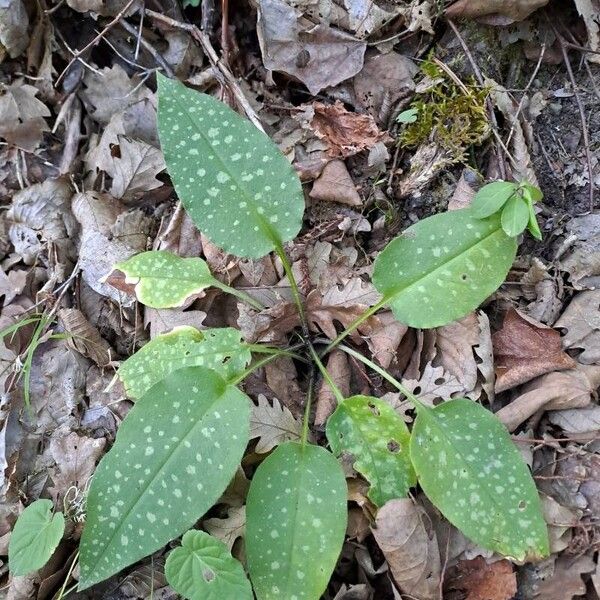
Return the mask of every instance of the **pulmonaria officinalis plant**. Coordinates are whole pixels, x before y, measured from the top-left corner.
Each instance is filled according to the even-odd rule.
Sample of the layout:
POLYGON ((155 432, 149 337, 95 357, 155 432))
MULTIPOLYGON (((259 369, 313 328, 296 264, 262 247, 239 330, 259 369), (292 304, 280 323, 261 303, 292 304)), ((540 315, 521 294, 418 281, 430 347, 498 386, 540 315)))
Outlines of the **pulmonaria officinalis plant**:
MULTIPOLYGON (((369 497, 375 506, 406 496, 417 483, 446 518, 480 546, 521 562, 548 555, 548 537, 533 479, 505 428, 492 413, 468 399, 451 399, 431 409, 382 368, 341 341, 381 308, 388 305, 397 319, 413 327, 432 328, 461 318, 479 305, 501 285, 516 255, 517 237, 527 226, 534 235, 540 235, 532 205, 540 196, 539 190, 526 183, 496 182, 483 187, 470 208, 432 216, 413 225, 388 244, 375 260, 373 282, 382 298, 328 344, 315 348, 308 332, 302 298, 283 246, 300 231, 304 206, 301 184, 289 163, 267 137, 221 102, 159 75, 159 133, 168 170, 181 201, 200 230, 222 249, 239 257, 258 258, 275 251, 284 267, 302 324, 301 343, 285 349, 244 342, 236 329, 183 327, 157 337, 121 364, 118 374, 135 405, 119 428, 113 448, 101 460, 88 490, 86 522, 80 545, 80 590, 102 581, 182 535, 182 543, 167 556, 166 579, 186 598, 251 599, 253 590, 259 600, 317 600, 325 589, 342 548, 347 518, 347 485, 337 456, 352 454, 355 468, 370 484, 369 497), (218 500, 233 477, 249 442, 250 399, 238 386, 256 369, 282 354, 313 362, 336 396, 338 406, 325 425, 330 450, 310 442, 311 393, 307 395, 301 440, 279 444, 256 468, 247 498, 245 543, 248 575, 222 544, 193 526, 218 500), (342 397, 320 359, 335 347, 345 351, 388 380, 411 402, 417 414, 411 432, 397 413, 381 399, 365 396, 342 397)), ((217 286, 260 309, 259 301, 218 281, 201 258, 181 258, 166 252, 147 252, 116 265, 108 280, 136 295, 139 301, 150 307, 175 307, 209 286, 217 286)))

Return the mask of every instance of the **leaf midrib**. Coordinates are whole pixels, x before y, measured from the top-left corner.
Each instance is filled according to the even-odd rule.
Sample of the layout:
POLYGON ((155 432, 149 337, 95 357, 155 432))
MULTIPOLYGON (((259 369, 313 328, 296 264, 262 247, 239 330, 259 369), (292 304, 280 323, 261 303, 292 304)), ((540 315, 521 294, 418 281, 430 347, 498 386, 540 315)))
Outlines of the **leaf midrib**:
POLYGON ((198 426, 202 425, 204 419, 212 407, 224 397, 229 390, 227 385, 225 387, 223 393, 207 406, 202 417, 198 420, 192 421, 192 425, 181 439, 179 443, 167 454, 166 458, 158 468, 149 478, 147 483, 139 494, 137 498, 121 519, 121 525, 114 530, 108 541, 104 546, 102 551, 100 551, 99 556, 94 558, 97 564, 104 558, 104 554, 107 548, 109 548, 118 532, 122 531, 122 525, 127 519, 133 510, 139 503, 141 498, 145 497, 147 491, 157 478, 158 474, 162 471, 165 465, 170 461, 173 454, 183 446, 185 441, 195 429, 198 426))
POLYGON ((242 192, 249 206, 251 206, 254 217, 264 233, 273 244, 282 243, 279 237, 270 225, 259 212, 253 197, 246 188, 243 181, 239 178, 233 175, 233 172, 217 150, 215 150, 203 130, 193 120, 186 107, 181 104, 178 94, 174 94, 174 100, 180 107, 192 126, 202 137, 212 153, 213 153, 232 180, 235 181, 238 187, 242 192))

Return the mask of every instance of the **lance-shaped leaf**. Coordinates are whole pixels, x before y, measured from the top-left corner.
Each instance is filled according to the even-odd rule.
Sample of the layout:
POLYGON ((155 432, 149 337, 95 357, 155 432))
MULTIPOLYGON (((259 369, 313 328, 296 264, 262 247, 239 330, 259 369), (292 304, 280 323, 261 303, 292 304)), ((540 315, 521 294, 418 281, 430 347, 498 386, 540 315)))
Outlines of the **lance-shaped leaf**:
POLYGON ((158 549, 191 527, 220 497, 236 471, 248 441, 250 399, 237 388, 228 384, 215 372, 202 367, 189 367, 173 373, 151 388, 133 407, 119 428, 115 443, 97 467, 87 497, 87 518, 80 545, 81 590, 108 577, 158 549))
POLYGON ((389 500, 407 496, 409 488, 416 484, 416 476, 410 459, 409 450, 410 433, 404 421, 389 404, 376 398, 364 396, 354 396, 343 401, 329 418, 326 427, 327 438, 334 454, 338 456, 346 452, 354 457, 354 468, 366 478, 371 484, 368 496, 377 506, 381 506, 389 500))
POLYGON ((53 513, 53 502, 46 499, 38 499, 28 506, 19 517, 10 536, 9 549, 9 571, 14 576, 23 576, 44 566, 56 549, 64 533, 65 520, 61 512, 53 513))
POLYGON ((189 600, 253 600, 252 590, 241 563, 232 557, 226 545, 203 531, 191 530, 184 534, 180 546, 173 550, 167 558, 165 566, 165 575, 169 584, 181 595, 189 600))
POLYGON ((194 222, 216 245, 237 256, 259 258, 273 250, 276 244, 293 239, 300 230, 304 208, 304 199, 300 182, 291 165, 271 140, 248 121, 214 98, 187 88, 178 82, 158 75, 159 89, 158 129, 167 167, 180 199, 194 222))
POLYGON ((535 484, 529 470, 502 423, 491 413, 475 402, 465 399, 454 399, 446 402, 432 409, 419 407, 411 439, 411 457, 421 486, 428 497, 447 519, 473 541, 483 547, 519 561, 539 559, 549 554, 548 534, 535 484))
POLYGON ((472 217, 468 208, 435 215, 418 222, 389 243, 376 259, 373 276, 374 285, 387 301, 398 320, 413 327, 428 328, 440 326, 464 316, 473 310, 501 285, 514 260, 517 247, 515 239, 506 235, 502 229, 499 214, 483 220, 472 217))
POLYGON ((279 600, 283 599, 318 600, 326 587, 342 547, 347 521, 347 487, 342 469, 333 455, 319 446, 288 442, 279 446, 258 468, 251 483, 247 501, 246 548, 249 572, 258 600, 279 600))
POLYGON ((167 251, 149 251, 138 254, 127 260, 114 265, 114 269, 122 272, 125 276, 124 284, 133 286, 137 298, 142 304, 155 308, 166 308, 182 306, 187 299, 209 287, 220 283, 211 274, 208 266, 205 261, 199 258, 184 258, 167 251))
POLYGON ((251 360, 251 354, 247 346, 242 342, 240 332, 232 328, 216 328, 199 331, 191 326, 179 327, 168 333, 157 336, 121 364, 118 374, 123 383, 128 396, 133 399, 139 398, 155 384, 175 370, 190 366, 203 366, 217 371, 223 378, 228 379, 242 372, 251 360))

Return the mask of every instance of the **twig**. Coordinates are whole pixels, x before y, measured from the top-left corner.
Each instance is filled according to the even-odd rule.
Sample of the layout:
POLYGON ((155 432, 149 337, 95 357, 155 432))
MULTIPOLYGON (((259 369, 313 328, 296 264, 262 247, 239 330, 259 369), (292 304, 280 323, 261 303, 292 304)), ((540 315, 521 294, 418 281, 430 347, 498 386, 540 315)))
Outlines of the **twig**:
POLYGON ((523 92, 518 106, 513 118, 513 122, 506 141, 505 144, 508 147, 514 133, 518 119, 524 104, 525 99, 529 90, 533 83, 541 66, 542 61, 546 50, 546 44, 544 43, 541 48, 540 54, 532 75, 529 80, 523 92))
POLYGON ((254 110, 249 103, 229 68, 218 56, 207 34, 194 25, 178 21, 160 13, 149 9, 145 9, 145 14, 154 19, 162 22, 174 28, 186 31, 199 43, 211 62, 222 75, 237 101, 244 111, 249 120, 261 131, 264 132, 264 128, 254 110))
POLYGON ((137 0, 129 0, 123 8, 104 28, 103 30, 81 49, 74 51, 72 59, 58 77, 55 83, 55 87, 56 87, 68 71, 74 62, 81 61, 81 55, 96 44, 99 40, 103 38, 109 30, 113 27, 122 19, 129 9, 137 0))
POLYGON ((547 17, 548 20, 559 42, 564 61, 573 89, 581 120, 583 138, 589 178, 589 212, 592 212, 594 208, 594 184, 592 158, 590 148, 589 132, 585 112, 581 98, 578 92, 578 88, 569 58, 566 46, 566 42, 560 33, 556 29, 547 17))
MULTIPOLYGON (((175 74, 168 63, 160 53, 145 39, 141 33, 141 27, 142 23, 141 22, 139 31, 126 21, 121 21, 120 26, 133 35, 139 36, 137 42, 138 46, 141 44, 152 56, 157 64, 162 68, 167 76, 171 78, 175 78, 175 74)), ((136 50, 136 54, 134 57, 137 61, 137 47, 136 50)))
POLYGON ((225 64, 229 66, 229 4, 228 0, 222 0, 221 3, 222 12, 221 33, 221 45, 222 59, 225 64))
MULTIPOLYGON (((512 159, 510 154, 504 145, 500 137, 498 124, 491 99, 488 97, 486 100, 486 105, 492 125, 492 131, 499 145, 495 149, 496 151, 501 178, 506 180, 506 169, 503 156, 500 148, 512 159)), ((479 68, 473 57, 469 48, 453 21, 448 19, 448 23, 464 51, 470 63, 476 78, 480 85, 485 86, 485 81, 479 68)))

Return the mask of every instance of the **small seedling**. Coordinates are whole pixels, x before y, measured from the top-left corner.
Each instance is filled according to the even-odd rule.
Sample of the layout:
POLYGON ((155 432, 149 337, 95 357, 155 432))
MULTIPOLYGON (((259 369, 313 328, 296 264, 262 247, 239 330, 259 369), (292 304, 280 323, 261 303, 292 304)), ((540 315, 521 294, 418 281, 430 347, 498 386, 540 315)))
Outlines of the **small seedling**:
MULTIPOLYGON (((300 182, 285 158, 261 132, 217 100, 159 76, 159 132, 167 166, 181 200, 199 229, 227 252, 256 259, 274 250, 283 263, 303 327, 301 345, 282 349, 245 344, 237 330, 179 328, 154 339, 122 364, 118 373, 135 404, 118 430, 116 441, 94 472, 87 499, 87 518, 80 545, 80 590, 102 581, 184 534, 182 545, 167 558, 167 577, 177 591, 188 598, 251 598, 251 591, 240 567, 221 544, 202 532, 190 529, 214 505, 232 479, 249 442, 250 399, 237 387, 250 373, 278 356, 291 354, 315 363, 340 403, 325 427, 332 452, 309 442, 312 393, 307 396, 301 441, 281 443, 255 470, 248 495, 245 546, 250 579, 257 600, 317 600, 325 590, 343 544, 347 518, 347 486, 337 455, 352 453, 355 467, 370 484, 369 496, 376 506, 407 495, 417 482, 446 518, 482 547, 522 561, 548 555, 548 536, 533 478, 502 424, 488 411, 468 399, 452 399, 434 408, 428 407, 378 365, 340 342, 381 307, 390 306, 397 319, 412 327, 429 328, 443 325, 470 313, 502 284, 518 250, 516 238, 527 226, 535 236, 539 231, 532 206, 542 195, 531 185, 496 182, 482 188, 471 208, 437 215, 418 222, 389 243, 375 261, 373 283, 383 297, 318 353, 309 339, 303 301, 283 245, 299 232, 304 205, 300 182), (364 363, 396 387, 416 409, 416 419, 411 432, 399 416, 381 399, 360 396, 344 399, 320 359, 336 346, 364 363)), ((200 258, 184 259, 164 253, 146 253, 115 266, 140 301, 151 306, 180 306, 208 286, 223 287, 200 258)), ((253 306, 257 304, 241 291, 227 289, 253 306)))

